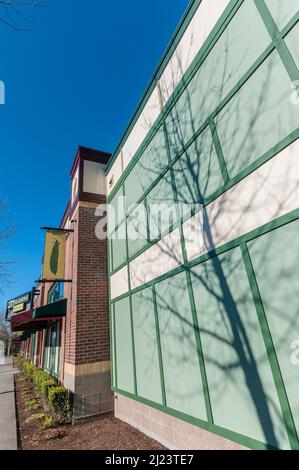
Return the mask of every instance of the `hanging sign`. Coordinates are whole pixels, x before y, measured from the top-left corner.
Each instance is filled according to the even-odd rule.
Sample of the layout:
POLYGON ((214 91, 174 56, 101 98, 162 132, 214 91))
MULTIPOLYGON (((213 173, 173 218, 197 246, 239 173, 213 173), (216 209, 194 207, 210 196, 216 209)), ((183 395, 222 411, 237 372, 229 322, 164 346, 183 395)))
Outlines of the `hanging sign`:
POLYGON ((65 270, 65 262, 66 240, 66 233, 60 231, 50 230, 46 232, 45 249, 43 265, 43 274, 42 272, 43 279, 52 280, 61 280, 64 278, 65 270))

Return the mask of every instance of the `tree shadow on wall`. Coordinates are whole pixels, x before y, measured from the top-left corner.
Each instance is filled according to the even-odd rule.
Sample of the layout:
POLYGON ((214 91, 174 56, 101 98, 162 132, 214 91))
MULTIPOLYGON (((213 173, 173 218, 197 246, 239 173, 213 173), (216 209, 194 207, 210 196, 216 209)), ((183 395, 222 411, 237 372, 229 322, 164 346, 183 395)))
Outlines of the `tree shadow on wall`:
MULTIPOLYGON (((281 180, 287 189, 282 199, 275 185, 276 172, 274 158, 255 174, 254 190, 245 195, 239 188, 239 184, 213 202, 214 196, 225 188, 230 179, 238 176, 243 169, 254 162, 295 129, 298 124, 295 107, 290 105, 290 81, 282 80, 284 71, 277 52, 273 52, 255 73, 223 108, 219 107, 232 87, 234 75, 237 83, 244 60, 244 55, 233 68, 227 56, 231 47, 229 35, 223 35, 222 44, 210 61, 214 66, 212 72, 202 66, 165 119, 165 142, 154 145, 150 160, 142 160, 140 185, 157 179, 163 172, 161 187, 146 197, 148 205, 164 203, 160 218, 148 216, 150 227, 142 227, 143 219, 134 214, 136 231, 159 234, 159 243, 149 249, 150 255, 141 254, 142 261, 131 262, 130 269, 133 286, 143 285, 147 273, 163 263, 181 266, 184 262, 210 252, 211 258, 197 266, 163 281, 155 287, 164 371, 167 405, 185 413, 206 420, 205 410, 201 410, 204 391, 210 402, 212 418, 215 424, 265 442, 275 447, 288 447, 288 441, 284 422, 252 293, 249 284, 241 249, 237 247, 217 256, 215 252, 216 248, 263 224, 265 219, 270 221, 289 211, 290 201, 298 189, 298 183, 293 175, 293 167, 284 165, 281 180), (189 232, 184 224, 176 230, 184 230, 187 252, 184 256, 175 239, 164 236, 163 229, 170 224, 168 208, 176 205, 176 222, 184 217, 184 210, 191 207, 195 214, 189 232), (164 156, 167 152, 170 163, 175 162, 172 171, 170 164, 166 168, 164 156), (220 111, 209 119, 210 111, 218 106, 220 111), (194 302, 197 315, 192 317, 191 306, 194 302), (194 232, 199 236, 194 243, 194 232)), ((276 347, 289 349, 291 335, 296 325, 295 316, 274 308, 272 315, 284 316, 284 328, 276 347)), ((139 292, 139 316, 133 327, 142 330, 145 319, 141 311, 148 315, 154 314, 145 304, 154 305, 152 288, 139 292)), ((157 363, 156 358, 158 346, 155 330, 142 332, 153 347, 146 366, 149 377, 157 363)), ((263 276, 270 276, 268 251, 272 255, 270 238, 266 251, 260 252, 255 269, 263 276)), ((293 283, 292 270, 285 272, 282 259, 280 274, 293 283)), ((298 287, 293 285, 294 292, 298 294, 298 287)), ((178 73, 174 70, 174 81, 178 73)))

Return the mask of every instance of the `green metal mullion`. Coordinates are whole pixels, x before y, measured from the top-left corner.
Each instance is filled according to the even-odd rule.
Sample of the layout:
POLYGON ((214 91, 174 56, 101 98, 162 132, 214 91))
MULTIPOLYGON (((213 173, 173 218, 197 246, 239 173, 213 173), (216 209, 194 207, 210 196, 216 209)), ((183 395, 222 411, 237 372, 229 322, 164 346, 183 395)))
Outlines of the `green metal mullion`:
POLYGON ((190 271, 188 268, 185 272, 186 274, 188 291, 193 321, 194 326, 194 330, 196 342, 200 370, 203 389, 205 403, 207 415, 208 423, 213 424, 214 423, 211 403, 208 383, 205 363, 202 345, 201 340, 200 330, 199 326, 198 321, 194 296, 190 271))
MULTIPOLYGON (((109 300, 109 334, 110 352, 111 370, 110 374, 111 380, 111 386, 114 386, 114 379, 113 375, 115 370, 115 365, 114 346, 114 340, 115 336, 114 325, 114 321, 112 321, 112 309, 114 309, 114 304, 112 304, 109 300)), ((109 297, 110 299, 110 294, 109 297)))
MULTIPOLYGON (((181 247, 184 261, 184 265, 187 269, 185 271, 187 279, 187 283, 189 299, 193 322, 193 329, 195 337, 199 366, 201 377, 208 422, 212 425, 213 419, 210 398, 207 379, 203 351, 201 342, 196 310, 191 280, 190 272, 188 266, 188 259, 183 228, 183 222, 180 216, 180 212, 179 208, 177 190, 173 167, 169 169, 171 175, 172 185, 178 220, 180 221, 179 224, 181 247)), ((171 159, 171 155, 168 135, 166 125, 165 126, 165 138, 169 159, 171 159)))
POLYGON ((159 360, 160 378, 161 383, 162 399, 163 406, 167 407, 166 389, 165 387, 164 370, 162 353, 161 340, 160 333, 159 320, 156 294, 155 285, 153 285, 152 288, 153 301, 156 331, 157 340, 158 356, 159 360))
POLYGON ((134 386, 134 392, 136 396, 138 394, 137 385, 136 361, 135 348, 134 328, 133 311, 132 301, 131 284, 130 274, 129 261, 129 251, 128 240, 127 223, 127 219, 125 223, 126 231, 126 239, 127 261, 127 268, 128 278, 129 300, 130 310, 131 332, 132 350, 133 360, 133 364, 134 386))
POLYGON ((132 345, 133 361, 133 365, 134 385, 134 391, 135 395, 138 395, 137 382, 136 362, 135 344, 134 331, 133 309, 132 300, 132 295, 130 291, 129 297, 130 311, 131 329, 132 345))
POLYGON ((278 53, 286 69, 291 81, 295 81, 299 79, 299 70, 282 36, 264 0, 254 0, 257 8, 271 38, 274 43, 278 53))
MULTIPOLYGON (((111 305, 113 318, 113 340, 114 338, 113 345, 114 359, 115 377, 115 381, 116 387, 118 387, 118 383, 117 364, 117 357, 116 338, 116 331, 115 312, 115 304, 114 304, 111 305)), ((113 375, 112 377, 112 384, 113 382, 113 375)))
POLYGON ((109 330, 110 328, 109 337, 110 346, 111 366, 111 375, 110 373, 112 389, 113 385, 117 386, 117 378, 116 361, 115 342, 116 344, 115 337, 115 326, 114 309, 114 305, 111 301, 111 275, 113 268, 113 258, 112 247, 109 230, 109 224, 108 222, 107 241, 107 249, 108 271, 109 272, 108 279, 108 284, 109 306, 109 330), (115 376, 115 383, 114 380, 113 373, 115 376))
POLYGON ((216 152, 219 164, 223 179, 225 184, 228 184, 230 178, 226 164, 223 153, 219 137, 215 123, 213 118, 212 117, 209 121, 209 125, 212 136, 212 138, 216 152))
POLYGON ((108 253, 109 268, 110 274, 110 275, 112 274, 114 270, 113 263, 113 248, 112 239, 110 238, 108 238, 108 252, 110 253, 110 257, 108 253))
POLYGON ((164 122, 163 126, 164 130, 165 145, 167 150, 167 154, 169 163, 169 170, 171 179, 171 183, 172 187, 174 200, 176 207, 176 217, 177 221, 179 221, 181 217, 180 218, 180 213, 178 200, 177 191, 175 180, 174 172, 172 164, 172 159, 171 155, 170 144, 166 125, 164 122))
POLYGON ((281 32, 281 37, 284 39, 287 34, 294 28, 299 21, 299 10, 294 16, 287 24, 283 29, 281 32))
POLYGON ((299 444, 298 437, 288 398, 280 368, 275 349, 270 330, 264 308, 255 274, 247 244, 244 242, 240 244, 244 263, 256 309, 259 323, 266 348, 267 354, 276 388, 289 439, 292 449, 299 449, 299 444))

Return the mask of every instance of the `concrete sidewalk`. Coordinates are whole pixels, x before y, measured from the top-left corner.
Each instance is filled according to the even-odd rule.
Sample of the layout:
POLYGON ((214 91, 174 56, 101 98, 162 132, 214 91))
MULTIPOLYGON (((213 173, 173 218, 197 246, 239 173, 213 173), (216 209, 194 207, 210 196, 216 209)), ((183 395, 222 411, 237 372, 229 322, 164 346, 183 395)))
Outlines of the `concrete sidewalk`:
POLYGON ((5 359, 4 365, 0 365, 0 450, 17 450, 17 431, 15 407, 14 380, 13 376, 15 371, 11 359, 5 359))

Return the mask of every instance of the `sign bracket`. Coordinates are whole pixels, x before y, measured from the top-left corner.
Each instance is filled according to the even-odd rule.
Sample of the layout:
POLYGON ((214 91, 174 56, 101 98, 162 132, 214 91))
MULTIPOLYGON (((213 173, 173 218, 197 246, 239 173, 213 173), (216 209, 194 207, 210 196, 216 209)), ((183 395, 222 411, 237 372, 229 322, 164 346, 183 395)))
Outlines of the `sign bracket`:
POLYGON ((49 231, 65 233, 72 233, 75 231, 72 229, 64 229, 60 228, 46 227, 41 227, 40 229, 45 231, 49 231))

